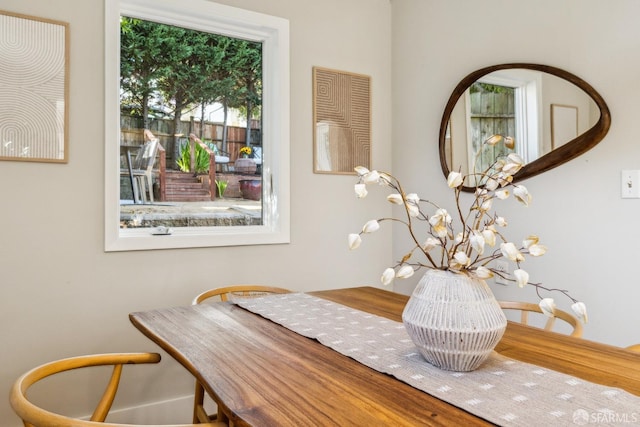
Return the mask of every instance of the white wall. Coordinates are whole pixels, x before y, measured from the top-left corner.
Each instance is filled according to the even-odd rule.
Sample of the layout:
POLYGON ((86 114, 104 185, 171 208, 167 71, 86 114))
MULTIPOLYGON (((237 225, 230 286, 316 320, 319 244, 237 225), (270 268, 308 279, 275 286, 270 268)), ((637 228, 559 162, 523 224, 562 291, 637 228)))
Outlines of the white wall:
MULTIPOLYGON (((70 22, 71 39, 69 163, 65 165, 35 163, 1 162, 0 183, 3 207, 0 211, 0 223, 4 224, 0 246, 0 340, 0 426, 21 425, 8 405, 8 388, 19 374, 34 366, 57 358, 98 352, 155 351, 159 349, 129 323, 129 312, 161 307, 189 304, 193 296, 207 288, 235 283, 265 283, 302 291, 378 283, 381 268, 390 262, 390 232, 382 233, 357 253, 348 252, 346 234, 358 230, 368 217, 369 204, 355 201, 352 176, 320 175, 312 174, 312 65, 366 74, 372 76, 373 160, 380 168, 391 168, 391 17, 389 0, 325 0, 318 2, 291 0, 224 0, 223 3, 290 19, 291 51, 291 243, 286 245, 108 253, 103 253, 104 201, 104 73, 104 1, 3 0, 1 9, 70 22)), ((178 398, 192 393, 193 383, 187 372, 167 355, 159 366, 144 370, 133 391, 151 401, 178 398)), ((173 422, 188 422, 189 412, 179 413, 173 422)), ((125 394, 121 406, 139 403, 125 394)), ((45 400, 51 404, 57 397, 50 390, 45 400)))
MULTIPOLYGON (((444 106, 455 85, 470 72, 488 65, 510 62, 528 62, 552 65, 576 74, 588 82, 603 96, 611 111, 613 124, 606 138, 588 153, 540 176, 529 179, 525 184, 533 195, 533 204, 527 209, 514 202, 498 204, 498 212, 509 220, 508 235, 517 240, 531 233, 538 234, 549 249, 544 257, 526 261, 522 266, 531 273, 531 280, 553 287, 566 289, 589 306, 590 319, 585 332, 585 338, 618 345, 640 342, 640 311, 636 308, 640 297, 637 268, 640 257, 640 200, 620 199, 620 170, 640 168, 640 146, 637 129, 640 106, 638 102, 640 58, 637 54, 640 43, 640 28, 636 22, 640 12, 640 3, 634 0, 603 2, 599 0, 548 0, 524 1, 486 0, 481 3, 470 0, 393 0, 393 120, 394 148, 393 169, 405 182, 405 188, 444 204, 452 200, 439 166, 437 134, 444 106)), ((537 300, 531 288, 526 290, 492 286, 497 296, 503 299, 537 300)), ((403 253, 403 234, 394 236, 394 254, 403 253)), ((418 278, 402 287, 408 292, 418 278)), ((556 301, 566 303, 559 294, 556 301)))

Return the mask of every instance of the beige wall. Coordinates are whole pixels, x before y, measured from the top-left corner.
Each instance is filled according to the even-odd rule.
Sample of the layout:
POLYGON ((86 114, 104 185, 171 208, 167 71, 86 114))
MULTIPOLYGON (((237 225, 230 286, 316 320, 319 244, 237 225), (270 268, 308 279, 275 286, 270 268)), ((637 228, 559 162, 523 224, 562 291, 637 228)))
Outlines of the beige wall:
MULTIPOLYGON (((480 67, 503 62, 536 62, 561 67, 587 80, 605 97, 614 119, 608 137, 589 153, 526 183, 535 198, 528 210, 507 202, 500 211, 510 220, 509 232, 515 236, 538 233, 550 250, 543 258, 526 262, 533 278, 554 287, 568 288, 589 305, 591 321, 586 330, 586 338, 622 345, 639 341, 640 312, 636 308, 640 295, 635 266, 639 257, 640 200, 620 200, 620 169, 640 169, 640 150, 635 124, 640 113, 637 46, 640 30, 635 21, 640 14, 640 3, 634 0, 581 0, 516 2, 456 0, 381 0, 326 0, 314 2, 294 0, 227 0, 221 2, 283 17, 291 20, 291 77, 292 241, 290 245, 119 253, 103 253, 103 21, 102 2, 27 0, 3 0, 3 9, 69 21, 72 35, 70 158, 68 166, 2 162, 0 180, 5 208, 0 211, 0 219, 5 226, 0 247, 2 282, 0 298, 0 425, 18 425, 7 404, 7 388, 19 373, 41 362, 65 356, 106 351, 152 351, 157 349, 128 323, 127 314, 132 311, 188 303, 193 295, 207 287, 236 282, 262 282, 303 290, 377 283, 380 271, 391 259, 388 230, 366 241, 356 254, 345 250, 346 233, 356 230, 380 205, 379 200, 353 201, 350 177, 312 175, 311 67, 315 65, 372 75, 373 88, 373 156, 376 169, 393 169, 405 182, 407 188, 439 201, 449 196, 438 164, 437 137, 441 113, 452 89, 465 74, 480 67)), ((189 395, 192 384, 186 372, 168 357, 163 359, 160 376, 141 378, 136 387, 152 401, 189 395)), ((492 286, 499 297, 535 300, 533 292, 492 286)), ((394 238, 395 254, 402 253, 403 234, 394 238)), ((408 293, 415 281, 397 287, 408 293)))
MULTIPOLYGON (((366 202, 358 203, 353 194, 354 177, 312 174, 312 119, 311 88, 312 66, 320 66, 370 75, 372 79, 373 111, 373 156, 375 164, 390 169, 391 153, 390 3, 386 0, 325 0, 318 2, 291 0, 227 0, 221 2, 290 19, 291 57, 291 241, 288 245, 103 253, 104 195, 104 76, 104 1, 3 0, 2 9, 70 22, 71 40, 70 137, 69 163, 65 165, 1 162, 0 175, 3 204, 0 214, 3 229, 0 250, 1 287, 0 294, 0 426, 20 425, 8 406, 8 390, 15 377, 33 366, 57 358, 97 352, 122 351, 154 351, 158 348, 128 323, 127 313, 148 308, 189 304, 193 296, 206 288, 235 283, 265 283, 301 290, 354 286, 366 283, 377 284, 381 269, 390 261, 390 232, 383 233, 355 253, 348 253, 346 234, 359 229, 369 216, 366 202)), ((152 401, 190 395, 193 385, 185 370, 166 356, 158 369, 144 370, 144 374, 158 374, 137 381, 134 391, 152 401)), ((172 422, 190 421, 187 411, 172 422)), ((125 398, 125 406, 139 403, 125 398)), ((55 400, 54 393, 49 393, 48 402, 55 400)))
MULTIPOLYGON (((612 126, 606 138, 591 151, 543 175, 529 179, 525 184, 533 195, 533 204, 527 209, 512 201, 494 205, 509 221, 508 233, 514 240, 537 233, 548 247, 546 256, 523 263, 533 280, 554 288, 569 289, 573 295, 585 301, 590 311, 590 321, 585 330, 586 338, 618 345, 640 342, 640 312, 637 308, 640 295, 636 268, 640 257, 640 199, 620 199, 620 174, 622 169, 640 169, 640 146, 637 129, 640 106, 638 102, 640 58, 637 53, 640 30, 636 22, 640 12, 640 3, 634 0, 603 2, 599 0, 545 0, 509 2, 500 0, 486 0, 481 3, 469 0, 393 0, 393 134, 403 134, 402 140, 394 142, 393 170, 406 181, 405 188, 444 204, 452 200, 439 167, 437 137, 443 108, 455 85, 470 72, 488 65, 510 62, 529 62, 552 65, 576 74, 591 84, 606 99, 612 115, 612 126)), ((532 290, 491 285, 499 298, 537 300, 532 290)), ((399 234, 394 237, 395 253, 401 253, 403 236, 399 234)), ((566 309, 565 300, 558 296, 557 300, 566 309)))

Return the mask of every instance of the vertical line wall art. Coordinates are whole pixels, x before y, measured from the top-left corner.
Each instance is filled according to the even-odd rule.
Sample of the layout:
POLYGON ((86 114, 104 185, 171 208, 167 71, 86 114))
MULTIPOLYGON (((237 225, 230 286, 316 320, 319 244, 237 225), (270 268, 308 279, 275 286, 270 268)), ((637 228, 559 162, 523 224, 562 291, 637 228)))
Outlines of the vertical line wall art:
POLYGON ((10 160, 67 163, 68 159, 68 67, 69 57, 68 50, 69 34, 68 23, 0 11, 0 160, 10 160))
POLYGON ((569 105, 551 104, 551 118, 550 122, 551 126, 551 148, 554 149, 574 139, 578 136, 578 107, 569 105))
POLYGON ((371 124, 370 77, 364 75, 313 67, 313 78, 314 173, 354 174, 354 168, 361 165, 370 169, 371 149, 371 124))

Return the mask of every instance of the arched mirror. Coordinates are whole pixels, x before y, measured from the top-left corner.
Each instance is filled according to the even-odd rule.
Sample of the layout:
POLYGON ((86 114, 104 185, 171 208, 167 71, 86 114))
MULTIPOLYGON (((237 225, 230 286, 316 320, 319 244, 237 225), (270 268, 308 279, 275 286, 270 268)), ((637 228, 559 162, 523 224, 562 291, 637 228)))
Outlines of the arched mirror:
MULTIPOLYGON (((604 138, 610 126, 610 112, 604 100, 594 88, 582 79, 566 71, 551 66, 522 63, 493 65, 476 71, 467 76, 457 85, 447 103, 442 119, 439 137, 439 145, 441 166, 446 178, 451 170, 461 171, 465 176, 474 171, 482 171, 499 156, 512 152, 518 153, 525 161, 525 165, 514 177, 514 182, 529 178, 558 166, 586 152, 604 138), (507 136, 500 143, 490 146, 482 142, 495 135, 507 136)), ((475 191, 475 182, 464 182, 463 191, 475 191)))

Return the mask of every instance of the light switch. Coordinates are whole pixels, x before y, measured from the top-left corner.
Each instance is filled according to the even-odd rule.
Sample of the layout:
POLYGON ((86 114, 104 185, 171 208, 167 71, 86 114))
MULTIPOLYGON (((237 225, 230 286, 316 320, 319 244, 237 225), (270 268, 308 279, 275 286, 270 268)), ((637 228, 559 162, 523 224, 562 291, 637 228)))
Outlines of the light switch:
POLYGON ((621 174, 621 198, 640 198, 640 170, 623 170, 621 174))

